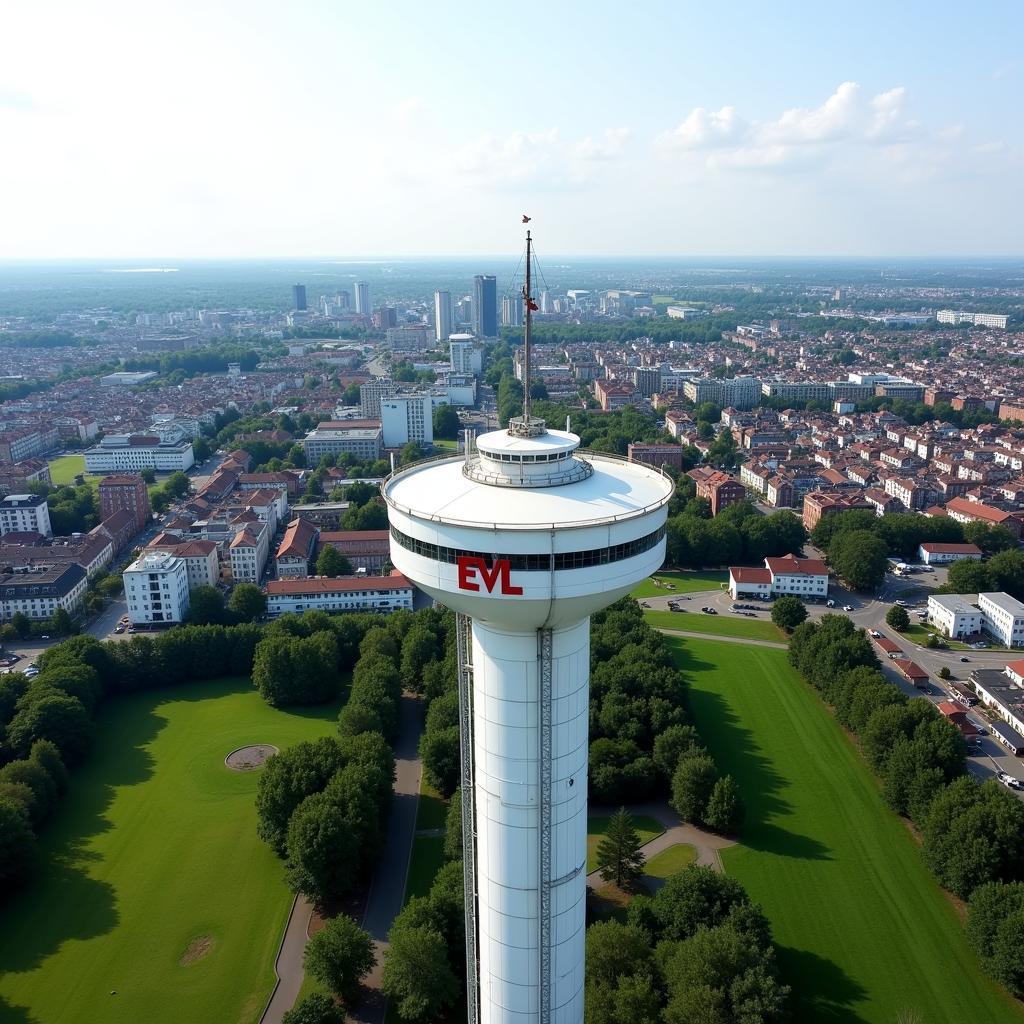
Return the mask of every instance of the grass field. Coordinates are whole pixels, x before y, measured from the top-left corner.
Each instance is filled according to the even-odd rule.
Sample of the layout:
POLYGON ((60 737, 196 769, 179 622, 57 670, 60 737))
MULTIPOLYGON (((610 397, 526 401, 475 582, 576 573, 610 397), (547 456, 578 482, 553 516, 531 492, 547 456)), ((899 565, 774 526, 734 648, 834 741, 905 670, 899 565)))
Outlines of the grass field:
POLYGON ((67 455, 51 460, 49 465, 52 482, 55 486, 74 485, 75 475, 83 474, 86 482, 96 490, 101 476, 85 474, 85 461, 83 455, 67 455))
POLYGON ((436 875, 444 863, 444 836, 416 836, 414 840, 406 883, 404 902, 408 902, 414 896, 427 896, 432 886, 436 875))
POLYGON ((795 676, 782 651, 700 640, 669 639, 689 680, 694 717, 720 768, 735 775, 747 806, 747 824, 740 846, 722 851, 723 866, 763 905, 774 927, 786 979, 794 988, 795 1019, 803 1024, 893 1024, 900 1012, 916 1011, 921 1022, 1023 1022, 1024 1011, 983 974, 965 939, 953 904, 928 874, 916 844, 904 824, 884 806, 876 783, 852 744, 815 693, 795 676))
POLYGON ((230 679, 117 698, 101 709, 94 754, 76 773, 70 790, 42 837, 37 878, 3 907, 0 935, 0 1023, 5 1024, 94 1024, 100 1020, 175 1024, 190 1021, 256 1022, 274 984, 273 965, 292 897, 283 880, 282 862, 256 835, 255 795, 258 772, 230 772, 222 761, 232 749, 253 742, 271 742, 280 748, 333 732, 337 704, 291 713, 269 708, 245 679, 230 679), (183 965, 189 948, 206 954, 183 965))
POLYGON ((674 593, 678 594, 721 589, 721 584, 727 583, 727 573, 720 571, 706 571, 670 572, 660 572, 644 581, 632 591, 630 596, 637 599, 661 596, 670 596, 674 593), (655 584, 655 580, 672 585, 673 589, 655 584))
MULTIPOLYGON (((908 630, 899 635, 920 646, 926 646, 929 632, 937 632, 933 626, 912 623, 908 630)), ((941 638, 951 650, 964 651, 972 650, 967 644, 944 637, 941 638)), ((988 645, 988 650, 1001 651, 1007 651, 1011 649, 994 642, 987 637, 985 641, 988 645)))
POLYGON ((675 844, 647 861, 644 869, 646 874, 658 878, 667 878, 681 871, 696 860, 696 849, 688 844, 675 844))
POLYGON ((707 615, 696 612, 645 611, 644 616, 648 623, 655 628, 697 632, 717 636, 725 636, 777 642, 783 642, 784 638, 779 629, 772 624, 767 612, 757 619, 720 615, 707 615))
MULTIPOLYGON (((610 818, 606 816, 595 815, 588 818, 587 857, 587 873, 591 873, 597 869, 597 849, 600 842, 605 833, 610 818)), ((633 822, 640 838, 641 844, 645 844, 664 832, 664 827, 655 819, 639 815, 633 815, 633 822)))
POLYGON ((424 777, 421 781, 417 810, 416 830, 445 829, 448 805, 440 793, 431 786, 424 777))

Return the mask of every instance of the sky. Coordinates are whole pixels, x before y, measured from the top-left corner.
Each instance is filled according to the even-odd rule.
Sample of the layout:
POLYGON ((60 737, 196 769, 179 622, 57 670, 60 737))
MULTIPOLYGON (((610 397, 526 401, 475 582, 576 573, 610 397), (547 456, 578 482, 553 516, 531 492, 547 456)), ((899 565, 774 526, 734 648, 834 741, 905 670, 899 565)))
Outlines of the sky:
POLYGON ((967 6, 947 0, 849 4, 736 2, 532 2, 499 6, 459 0, 276 0, 179 0, 165 4, 114 0, 3 0, 0 14, 0 259, 357 258, 494 254, 518 250, 522 213, 529 214, 543 253, 582 255, 909 257, 1020 256, 1024 251, 1024 54, 1024 3, 979 0, 967 6))

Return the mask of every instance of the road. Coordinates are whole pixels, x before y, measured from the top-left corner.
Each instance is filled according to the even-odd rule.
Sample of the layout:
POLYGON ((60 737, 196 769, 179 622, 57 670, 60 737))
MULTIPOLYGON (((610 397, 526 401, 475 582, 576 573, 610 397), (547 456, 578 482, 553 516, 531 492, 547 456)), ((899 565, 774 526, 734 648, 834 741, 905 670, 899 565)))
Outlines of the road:
MULTIPOLYGON (((951 698, 948 685, 938 677, 943 667, 948 668, 952 676, 948 682, 965 681, 974 669, 1003 669, 1014 656, 1005 651, 928 649, 899 634, 885 624, 885 616, 900 594, 926 605, 928 593, 945 582, 947 573, 939 568, 935 573, 914 575, 906 578, 887 576, 878 592, 868 595, 853 593, 834 581, 830 586, 829 596, 836 601, 836 607, 829 608, 822 604, 807 604, 812 620, 830 613, 846 614, 859 627, 876 631, 901 646, 903 654, 928 672, 932 680, 928 693, 914 689, 889 660, 883 659, 882 670, 886 677, 909 696, 926 696, 936 704, 951 698), (970 658, 967 663, 960 662, 962 657, 970 658), (847 604, 853 611, 843 611, 847 604)), ((1000 771, 1024 780, 1024 761, 1008 752, 989 735, 983 737, 981 747, 968 759, 968 769, 979 779, 991 778, 1000 771)), ((726 590, 719 588, 714 590, 684 594, 669 591, 663 596, 645 598, 645 602, 651 609, 667 609, 669 599, 679 601, 682 610, 698 612, 701 606, 713 607, 720 616, 737 616, 732 609, 733 601, 726 590)), ((968 719, 976 726, 991 730, 991 721, 976 707, 969 712, 968 719)), ((763 609, 753 614, 762 621, 770 618, 771 603, 765 601, 763 609)), ((725 638, 692 632, 693 636, 721 640, 725 638)), ((740 603, 760 606, 761 602, 741 599, 740 603)), ((759 643, 732 638, 732 642, 759 643)), ((1024 790, 1017 794, 1024 800, 1024 790)), ((672 631, 687 635, 687 631, 672 631)))

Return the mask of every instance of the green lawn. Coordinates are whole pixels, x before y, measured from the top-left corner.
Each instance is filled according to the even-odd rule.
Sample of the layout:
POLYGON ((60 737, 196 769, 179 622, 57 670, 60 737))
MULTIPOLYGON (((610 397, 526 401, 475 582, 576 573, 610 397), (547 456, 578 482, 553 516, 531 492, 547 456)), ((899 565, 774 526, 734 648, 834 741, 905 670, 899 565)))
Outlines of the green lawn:
POLYGON ((416 827, 417 831, 431 829, 445 829, 448 805, 440 793, 431 786, 424 776, 421 780, 417 811, 416 827))
POLYGON ((723 571, 660 572, 645 580, 632 591, 630 596, 637 599, 703 591, 720 590, 722 584, 727 582, 729 576, 723 571), (655 581, 659 581, 663 585, 657 585, 655 581), (671 589, 663 584, 671 584, 671 589))
MULTIPOLYGON (((905 632, 899 635, 920 646, 926 646, 929 632, 936 633, 948 646, 952 650, 963 651, 972 650, 967 644, 944 637, 932 626, 914 622, 905 632)), ((985 638, 989 650, 1002 651, 1013 650, 985 638)))
POLYGON ((405 894, 405 903, 414 896, 427 896, 432 886, 436 875, 444 863, 444 836, 416 836, 414 840, 406 883, 405 894))
MULTIPOLYGON (((588 820, 587 855, 587 874, 597 870, 597 848, 605 832, 610 818, 606 816, 590 816, 588 820)), ((639 815, 633 815, 633 822, 640 838, 641 844, 645 844, 664 832, 664 828, 662 824, 653 818, 639 815)))
POLYGON ((900 1012, 915 1011, 924 1022, 992 1021, 1001 1024, 1024 1021, 1024 1011, 985 976, 967 943, 952 902, 932 879, 905 824, 884 806, 876 783, 851 742, 813 690, 797 678, 782 651, 699 640, 670 639, 680 667, 690 681, 692 709, 698 726, 722 770, 734 774, 746 803, 748 823, 740 846, 722 852, 725 870, 743 883, 771 918, 786 979, 794 988, 795 1019, 806 1024, 892 1024, 900 1012))
POLYGON ((646 874, 655 877, 665 879, 681 871, 696 860, 697 853, 695 848, 688 844, 675 844, 648 860, 644 869, 646 874))
POLYGON ((76 475, 83 474, 86 482, 96 490, 101 476, 85 474, 85 461, 83 455, 68 455, 51 460, 49 464, 51 479, 55 486, 68 485, 73 485, 76 475))
POLYGON ((284 883, 282 862, 256 835, 255 793, 259 772, 232 772, 222 762, 231 749, 253 742, 271 742, 280 748, 333 732, 337 703, 291 714, 267 706, 245 679, 230 679, 111 699, 99 714, 95 751, 79 770, 56 815, 43 832, 37 878, 3 906, 0 934, 0 1023, 9 1024, 93 1024, 100 1021, 144 1021, 148 1024, 212 1021, 246 1024, 257 1021, 274 984, 273 965, 292 898, 284 883), (210 941, 207 954, 185 966, 180 962, 194 940, 210 941))
POLYGON ((645 611, 644 616, 650 625, 659 629, 670 629, 703 633, 715 636, 725 636, 777 642, 785 642, 782 633, 770 622, 770 613, 764 612, 758 619, 723 615, 707 615, 697 612, 645 611))

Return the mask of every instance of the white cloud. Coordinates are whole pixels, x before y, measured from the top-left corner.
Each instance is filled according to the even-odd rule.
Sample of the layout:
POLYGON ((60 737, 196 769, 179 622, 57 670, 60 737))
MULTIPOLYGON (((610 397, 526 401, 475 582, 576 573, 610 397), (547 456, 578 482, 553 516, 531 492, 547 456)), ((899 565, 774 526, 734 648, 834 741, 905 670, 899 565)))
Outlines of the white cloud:
POLYGON ((679 126, 656 137, 654 146, 664 152, 704 152, 704 164, 709 169, 733 168, 738 169, 782 170, 822 162, 831 148, 890 145, 910 139, 920 132, 920 126, 904 117, 905 88, 897 87, 867 98, 857 82, 848 81, 840 84, 823 103, 815 107, 796 107, 785 110, 777 118, 760 121, 747 121, 730 105, 713 112, 701 107, 694 108, 679 126))
POLYGON ((577 157, 585 161, 597 161, 613 159, 622 154, 625 144, 631 136, 631 130, 625 127, 610 128, 605 131, 603 139, 595 140, 589 135, 575 145, 574 152, 577 157))
POLYGON ((680 149, 706 149, 732 145, 742 140, 749 132, 749 126, 737 116, 735 107, 726 106, 717 111, 709 111, 701 107, 695 108, 677 128, 661 133, 656 140, 656 145, 665 150, 680 149))

